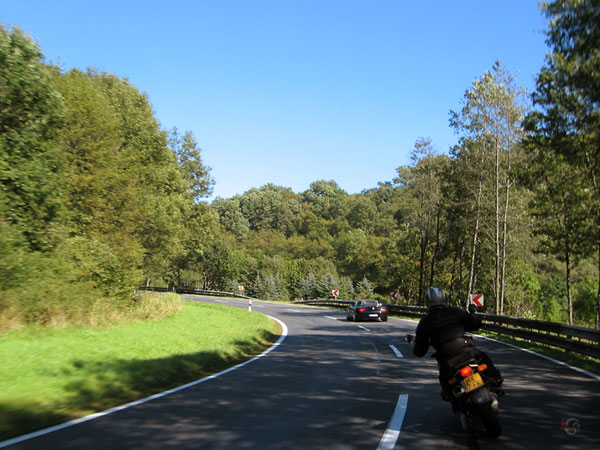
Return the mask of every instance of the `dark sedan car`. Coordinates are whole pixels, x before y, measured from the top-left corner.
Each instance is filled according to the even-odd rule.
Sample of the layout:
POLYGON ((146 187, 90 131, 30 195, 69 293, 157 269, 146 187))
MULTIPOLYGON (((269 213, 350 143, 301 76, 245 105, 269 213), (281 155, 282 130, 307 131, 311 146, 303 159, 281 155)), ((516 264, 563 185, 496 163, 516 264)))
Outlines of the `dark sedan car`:
POLYGON ((357 300, 347 308, 347 320, 352 320, 356 321, 369 320, 388 321, 388 314, 386 305, 381 305, 377 300, 357 300))

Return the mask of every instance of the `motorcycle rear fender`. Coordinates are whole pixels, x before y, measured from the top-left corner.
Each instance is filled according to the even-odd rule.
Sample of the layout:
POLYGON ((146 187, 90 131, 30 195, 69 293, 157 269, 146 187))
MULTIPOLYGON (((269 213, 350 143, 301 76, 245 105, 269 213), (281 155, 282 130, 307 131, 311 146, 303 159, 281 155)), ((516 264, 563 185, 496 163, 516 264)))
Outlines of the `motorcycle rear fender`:
POLYGON ((484 404, 489 403, 493 400, 488 388, 484 386, 469 393, 469 396, 471 403, 477 406, 480 406, 484 404))

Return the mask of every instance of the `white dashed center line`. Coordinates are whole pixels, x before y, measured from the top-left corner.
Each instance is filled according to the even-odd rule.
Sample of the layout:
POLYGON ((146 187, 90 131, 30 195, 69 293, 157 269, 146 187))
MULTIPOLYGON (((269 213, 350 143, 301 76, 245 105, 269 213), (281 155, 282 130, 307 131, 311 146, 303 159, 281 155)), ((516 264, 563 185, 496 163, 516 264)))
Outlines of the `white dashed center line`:
POLYGON ((403 358, 403 354, 393 345, 390 344, 389 346, 396 355, 399 358, 403 358))

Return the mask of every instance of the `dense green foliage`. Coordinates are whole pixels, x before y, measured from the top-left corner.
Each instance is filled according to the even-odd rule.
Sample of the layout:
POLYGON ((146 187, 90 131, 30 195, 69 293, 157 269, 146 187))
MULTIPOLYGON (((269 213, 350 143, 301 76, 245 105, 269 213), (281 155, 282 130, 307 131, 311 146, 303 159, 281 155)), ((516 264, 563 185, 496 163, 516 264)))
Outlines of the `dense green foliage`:
POLYGON ((226 199, 218 198, 206 204, 213 183, 193 134, 161 130, 147 98, 127 80, 93 70, 65 72, 44 63, 39 48, 18 29, 2 29, 0 47, 0 252, 0 306, 3 316, 18 312, 23 322, 37 322, 106 304, 126 306, 131 291, 141 283, 234 291, 242 283, 249 295, 267 299, 327 297, 337 288, 342 298, 375 297, 388 300, 390 291, 399 291, 401 303, 422 304, 425 290, 432 284, 446 289, 454 303, 464 305, 472 292, 485 293, 487 312, 598 326, 600 257, 599 55, 600 39, 597 26, 600 7, 593 1, 558 0, 541 6, 550 20, 546 39, 551 50, 538 78, 536 92, 528 96, 499 61, 466 89, 460 109, 449 114, 458 142, 444 155, 427 137, 416 140, 410 165, 397 167, 397 177, 357 194, 348 194, 333 180, 315 180, 304 193, 269 184, 226 199), (43 292, 43 301, 33 294, 43 292))
POLYGON ((160 128, 148 99, 126 80, 92 70, 62 72, 59 68, 47 65, 37 45, 19 30, 0 28, 0 244, 0 295, 1 327, 35 323, 86 322, 99 312, 131 308, 133 290, 146 278, 170 275, 176 262, 190 245, 186 238, 198 223, 207 228, 207 217, 187 227, 189 219, 199 214, 198 198, 209 194, 212 181, 206 167, 202 165, 197 146, 190 132, 180 137, 175 129, 170 135, 160 128))

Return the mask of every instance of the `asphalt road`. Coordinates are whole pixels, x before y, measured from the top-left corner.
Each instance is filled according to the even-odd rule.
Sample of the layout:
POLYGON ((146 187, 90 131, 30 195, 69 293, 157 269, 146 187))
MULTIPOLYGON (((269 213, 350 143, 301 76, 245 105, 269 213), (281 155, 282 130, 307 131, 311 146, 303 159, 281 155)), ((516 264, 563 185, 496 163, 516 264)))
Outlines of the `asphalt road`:
MULTIPOLYGON (((440 398, 436 363, 430 358, 415 358, 403 338, 406 333, 414 332, 415 322, 392 319, 385 323, 357 323, 345 321, 345 311, 253 301, 253 310, 279 319, 287 326, 288 336, 267 355, 241 367, 182 390, 8 446, 15 449, 312 449, 460 448, 523 449, 538 448, 567 449, 598 448, 600 441, 600 381, 556 363, 493 341, 476 338, 476 345, 488 353, 503 373, 507 395, 501 401, 501 422, 505 433, 498 439, 477 438, 464 433, 458 417, 440 398)), ((247 300, 187 297, 194 300, 216 302, 248 309, 247 300)))

